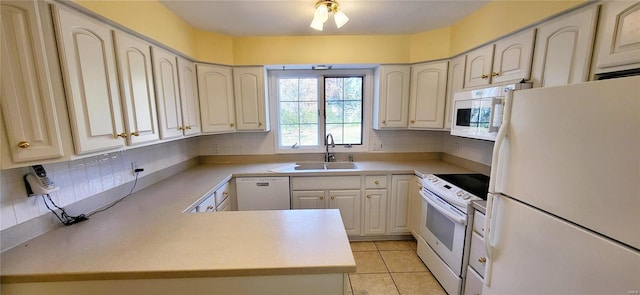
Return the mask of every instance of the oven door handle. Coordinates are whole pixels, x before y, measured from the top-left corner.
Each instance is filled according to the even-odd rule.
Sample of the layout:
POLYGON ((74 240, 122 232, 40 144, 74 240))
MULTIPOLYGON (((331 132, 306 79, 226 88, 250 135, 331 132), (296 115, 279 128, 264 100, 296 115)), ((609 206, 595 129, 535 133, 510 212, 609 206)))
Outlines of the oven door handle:
POLYGON ((432 206, 441 213, 451 220, 457 223, 462 225, 466 225, 467 223, 466 217, 461 217, 456 215, 445 208, 438 204, 434 201, 422 191, 419 193, 423 196, 422 197, 428 204, 432 206))

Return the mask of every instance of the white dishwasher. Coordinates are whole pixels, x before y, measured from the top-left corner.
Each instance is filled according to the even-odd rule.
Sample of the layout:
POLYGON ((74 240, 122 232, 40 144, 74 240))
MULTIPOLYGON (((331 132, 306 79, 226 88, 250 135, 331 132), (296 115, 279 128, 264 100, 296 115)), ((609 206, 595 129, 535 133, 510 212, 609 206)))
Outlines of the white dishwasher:
POLYGON ((242 177, 236 179, 236 189, 237 195, 238 211, 257 210, 271 210, 290 209, 290 196, 289 177, 266 177, 248 178, 242 177))

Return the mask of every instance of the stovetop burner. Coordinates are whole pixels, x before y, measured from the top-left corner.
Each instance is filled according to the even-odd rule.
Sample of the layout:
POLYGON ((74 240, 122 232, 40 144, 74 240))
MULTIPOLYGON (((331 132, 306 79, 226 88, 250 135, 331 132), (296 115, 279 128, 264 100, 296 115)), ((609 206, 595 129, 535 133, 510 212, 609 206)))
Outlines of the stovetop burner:
POLYGON ((438 177, 484 200, 486 200, 488 191, 489 183, 489 177, 485 175, 481 174, 434 174, 438 177))

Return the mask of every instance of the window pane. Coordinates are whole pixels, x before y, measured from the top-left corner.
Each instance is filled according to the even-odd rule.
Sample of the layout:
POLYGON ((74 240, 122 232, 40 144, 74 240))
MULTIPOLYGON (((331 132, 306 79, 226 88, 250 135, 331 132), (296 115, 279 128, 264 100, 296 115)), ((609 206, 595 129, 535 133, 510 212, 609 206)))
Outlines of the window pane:
POLYGON ((279 101, 298 101, 298 78, 292 79, 279 79, 279 91, 278 95, 279 97, 279 101))
POLYGON ((299 137, 300 132, 299 127, 298 125, 281 125, 280 128, 280 145, 283 146, 291 146, 297 143, 299 146, 300 142, 299 137))
POLYGON ((300 118, 300 123, 318 123, 318 103, 316 102, 303 102, 301 103, 300 104, 300 110, 299 114, 300 118))
POLYGON ((347 123, 361 123, 362 121, 362 101, 345 101, 344 106, 344 122, 347 123))
POLYGON ((304 79, 299 79, 299 90, 300 101, 311 101, 318 102, 318 80, 315 78, 306 78, 304 79))
POLYGON ((298 103, 296 102, 281 102, 280 105, 280 124, 298 124, 300 119, 299 118, 299 112, 298 103))
POLYGON ((345 124, 344 127, 344 142, 348 144, 362 144, 362 125, 360 124, 345 124))
POLYGON ((299 145, 304 146, 317 146, 318 144, 318 124, 303 124, 305 125, 300 125, 300 141, 299 145))
POLYGON ((326 104, 327 105, 325 110, 326 116, 326 123, 342 123, 344 120, 344 103, 345 102, 341 101, 331 100, 333 101, 327 101, 326 104))
POLYGON ((362 116, 363 96, 362 77, 335 77, 333 78, 325 78, 325 119, 326 133, 332 133, 336 144, 362 144, 362 116))

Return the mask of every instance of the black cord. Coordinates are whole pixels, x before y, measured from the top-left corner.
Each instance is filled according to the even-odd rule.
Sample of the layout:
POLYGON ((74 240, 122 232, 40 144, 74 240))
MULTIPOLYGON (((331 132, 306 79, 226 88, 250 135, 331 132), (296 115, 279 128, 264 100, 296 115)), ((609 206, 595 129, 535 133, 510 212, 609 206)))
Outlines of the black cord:
POLYGON ((45 195, 42 195, 43 201, 45 205, 57 218, 61 223, 67 226, 83 221, 87 220, 89 218, 83 214, 76 216, 72 216, 67 213, 65 209, 58 206, 54 202, 49 194, 46 194, 46 198, 45 200, 45 195), (47 203, 47 199, 49 200, 54 207, 60 210, 61 210, 61 214, 59 215, 54 211, 56 210, 51 209, 47 203))
POLYGON ((128 194, 117 200, 113 202, 107 206, 101 209, 95 211, 91 213, 86 216, 87 218, 97 213, 105 211, 109 209, 126 198, 132 194, 137 184, 138 180, 139 172, 144 171, 141 169, 136 169, 135 172, 135 180, 133 186, 128 194))

